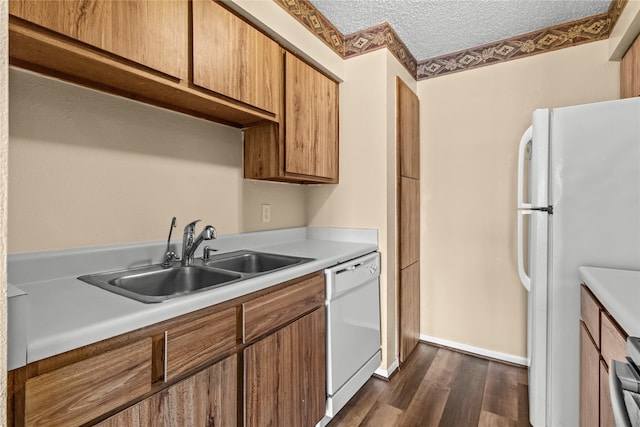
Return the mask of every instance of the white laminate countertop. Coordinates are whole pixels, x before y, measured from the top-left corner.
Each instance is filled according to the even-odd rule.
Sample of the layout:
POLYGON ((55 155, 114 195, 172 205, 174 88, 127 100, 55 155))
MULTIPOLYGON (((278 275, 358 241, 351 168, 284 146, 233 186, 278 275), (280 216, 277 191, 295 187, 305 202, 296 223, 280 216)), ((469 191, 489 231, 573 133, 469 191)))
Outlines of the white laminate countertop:
MULTIPOLYGON (((76 279, 79 275, 124 269, 132 266, 160 262, 166 243, 158 242, 77 250, 52 251, 34 254, 10 255, 8 261, 8 278, 11 285, 26 293, 28 309, 26 316, 26 364, 128 332, 247 294, 323 269, 377 250, 377 230, 368 230, 303 227, 299 228, 223 236, 202 245, 195 256, 201 256, 202 248, 207 243, 218 250, 217 254, 245 249, 311 258, 316 260, 225 286, 157 303, 142 303, 86 283, 76 279)), ((9 329, 19 326, 9 324, 9 329)))
POLYGON ((627 333, 632 336, 640 336, 640 271, 603 268, 583 266, 579 268, 580 277, 612 316, 627 333))

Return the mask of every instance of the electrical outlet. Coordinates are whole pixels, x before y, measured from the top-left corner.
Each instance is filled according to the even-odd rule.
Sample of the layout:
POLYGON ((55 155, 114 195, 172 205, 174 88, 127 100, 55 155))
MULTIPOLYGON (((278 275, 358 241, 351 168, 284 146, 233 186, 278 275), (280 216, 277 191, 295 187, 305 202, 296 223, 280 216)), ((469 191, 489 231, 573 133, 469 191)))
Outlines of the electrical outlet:
POLYGON ((269 223, 271 220, 271 205, 269 204, 263 204, 262 207, 262 223, 269 223))

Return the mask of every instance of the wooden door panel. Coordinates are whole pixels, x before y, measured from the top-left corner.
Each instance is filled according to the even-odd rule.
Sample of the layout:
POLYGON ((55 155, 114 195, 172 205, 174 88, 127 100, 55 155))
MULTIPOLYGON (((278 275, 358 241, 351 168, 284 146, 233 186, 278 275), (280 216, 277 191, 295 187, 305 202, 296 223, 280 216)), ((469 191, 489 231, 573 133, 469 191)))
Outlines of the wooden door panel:
POLYGON ((580 427, 599 427, 599 381, 600 383, 599 369, 600 361, 598 349, 592 341, 589 333, 584 323, 580 321, 580 398, 579 402, 580 406, 580 427))
POLYGON ((314 176, 338 180, 338 85, 333 81, 291 54, 287 53, 285 61, 285 136, 286 140, 285 151, 285 173, 314 176))
POLYGON ((282 51, 278 44, 249 24, 213 0, 195 0, 193 4, 193 78, 194 84, 275 114, 280 114, 282 84, 283 56, 282 51))
POLYGON ((410 266, 401 270, 400 277, 400 288, 399 292, 400 304, 400 362, 404 362, 417 345, 419 340, 420 330, 420 263, 416 262, 410 266))
POLYGON ((404 83, 400 77, 396 77, 397 93, 397 130, 399 165, 399 175, 416 179, 420 179, 420 161, 419 138, 419 101, 417 95, 404 83))
POLYGON ((116 1, 82 0, 48 1, 32 0, 12 0, 9 5, 11 14, 53 31, 159 71, 179 79, 186 79, 188 63, 188 2, 177 0, 128 0, 116 1))
POLYGON ((326 391, 325 350, 325 312, 323 307, 250 346, 245 349, 245 399, 246 413, 245 426, 250 427, 258 427, 272 425, 313 426, 324 416, 326 391))
POLYGON ((117 414, 98 424, 99 427, 145 427, 149 426, 168 427, 199 426, 237 426, 237 383, 238 379, 237 356, 233 355, 164 390, 117 414))
POLYGON ((400 221, 399 228, 400 232, 399 237, 399 246, 400 268, 403 269, 419 260, 420 254, 420 205, 419 201, 420 193, 420 181, 410 178, 400 177, 399 196, 399 200, 400 210, 399 215, 400 221))

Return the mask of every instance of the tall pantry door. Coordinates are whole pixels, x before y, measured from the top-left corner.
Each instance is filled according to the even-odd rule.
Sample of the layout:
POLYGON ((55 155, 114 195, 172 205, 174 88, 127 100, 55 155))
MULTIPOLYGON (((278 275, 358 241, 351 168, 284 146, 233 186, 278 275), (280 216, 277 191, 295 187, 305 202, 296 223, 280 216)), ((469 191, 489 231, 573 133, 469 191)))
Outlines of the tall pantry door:
POLYGON ((397 160, 398 215, 399 279, 398 289, 399 327, 399 353, 400 363, 403 363, 418 344, 420 329, 420 275, 419 258, 420 236, 420 205, 419 201, 420 193, 419 136, 419 102, 417 96, 398 76, 396 80, 397 104, 397 160))

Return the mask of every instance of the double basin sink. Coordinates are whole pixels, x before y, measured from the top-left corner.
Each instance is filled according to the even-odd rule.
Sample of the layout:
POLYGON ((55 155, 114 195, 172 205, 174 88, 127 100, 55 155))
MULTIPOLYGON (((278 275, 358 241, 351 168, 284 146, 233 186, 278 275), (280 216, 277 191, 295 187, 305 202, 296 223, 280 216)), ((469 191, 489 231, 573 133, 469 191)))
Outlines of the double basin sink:
POLYGON ((86 275, 77 278, 78 279, 112 292, 146 303, 160 302, 177 297, 232 284, 250 278, 308 262, 314 259, 244 250, 213 256, 209 260, 200 259, 194 260, 194 265, 184 266, 177 264, 168 268, 164 268, 158 264, 118 271, 86 275))

